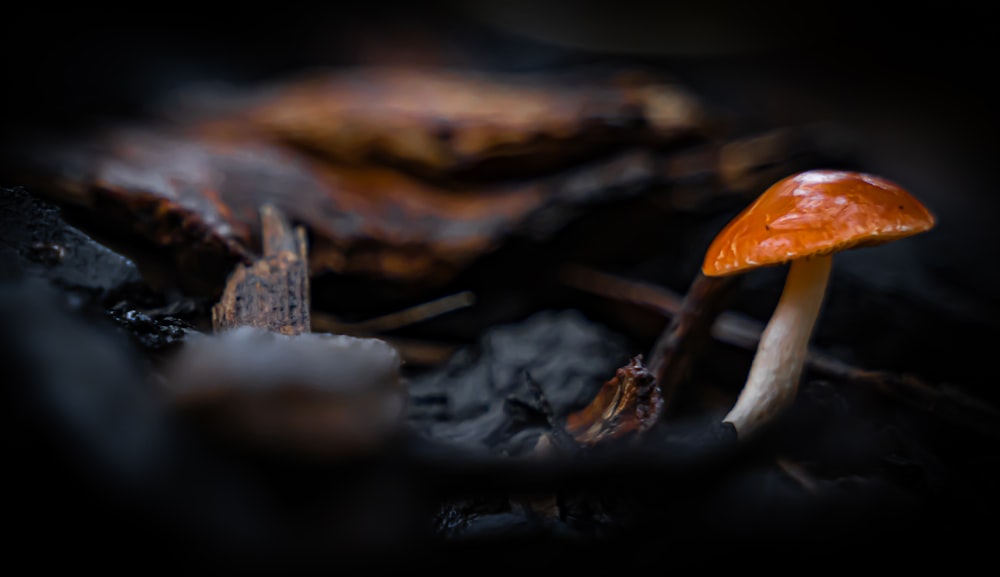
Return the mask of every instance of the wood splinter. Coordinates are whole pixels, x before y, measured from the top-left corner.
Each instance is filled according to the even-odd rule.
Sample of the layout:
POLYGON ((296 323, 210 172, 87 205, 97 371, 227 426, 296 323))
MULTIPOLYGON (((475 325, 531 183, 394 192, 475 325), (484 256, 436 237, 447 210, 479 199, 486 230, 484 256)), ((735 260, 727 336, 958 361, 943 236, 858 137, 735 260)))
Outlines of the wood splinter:
POLYGON ((303 227, 297 226, 293 231, 281 213, 273 205, 264 205, 260 210, 263 256, 250 265, 238 265, 227 281, 222 297, 212 309, 213 328, 217 332, 242 326, 250 326, 278 332, 287 335, 295 335, 310 332, 309 275, 305 232, 303 227))

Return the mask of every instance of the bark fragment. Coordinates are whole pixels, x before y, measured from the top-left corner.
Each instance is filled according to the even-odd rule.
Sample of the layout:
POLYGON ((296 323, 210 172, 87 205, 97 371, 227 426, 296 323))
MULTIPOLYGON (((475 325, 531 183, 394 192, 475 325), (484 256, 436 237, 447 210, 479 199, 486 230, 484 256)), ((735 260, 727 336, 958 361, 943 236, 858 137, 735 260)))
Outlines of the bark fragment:
POLYGON ((213 326, 216 332, 243 326, 252 326, 289 335, 296 335, 310 331, 309 282, 305 232, 301 226, 292 231, 273 206, 265 205, 261 210, 263 241, 263 257, 250 265, 238 265, 228 280, 221 299, 212 309, 213 326))

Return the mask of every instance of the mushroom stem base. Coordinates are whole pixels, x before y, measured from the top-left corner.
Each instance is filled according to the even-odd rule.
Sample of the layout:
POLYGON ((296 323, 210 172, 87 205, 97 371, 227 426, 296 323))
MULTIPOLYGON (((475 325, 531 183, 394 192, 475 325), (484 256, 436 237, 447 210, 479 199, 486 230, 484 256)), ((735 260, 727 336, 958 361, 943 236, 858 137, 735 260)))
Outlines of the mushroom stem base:
POLYGON ((794 400, 807 356, 809 342, 824 299, 833 257, 825 256, 792 261, 779 302, 763 333, 745 385, 733 407, 723 420, 732 423, 741 437, 769 422, 794 400))

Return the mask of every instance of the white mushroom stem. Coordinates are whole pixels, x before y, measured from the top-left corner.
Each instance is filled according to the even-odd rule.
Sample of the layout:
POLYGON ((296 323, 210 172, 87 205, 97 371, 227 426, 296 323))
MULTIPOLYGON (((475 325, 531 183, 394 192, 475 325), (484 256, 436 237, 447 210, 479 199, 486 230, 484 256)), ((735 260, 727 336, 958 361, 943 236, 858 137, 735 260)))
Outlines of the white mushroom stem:
POLYGON ((745 385, 733 407, 723 420, 734 425, 740 437, 744 437, 771 420, 794 400, 807 356, 809 341, 822 305, 831 269, 832 257, 828 255, 793 261, 790 265, 784 288, 778 304, 762 335, 745 385))

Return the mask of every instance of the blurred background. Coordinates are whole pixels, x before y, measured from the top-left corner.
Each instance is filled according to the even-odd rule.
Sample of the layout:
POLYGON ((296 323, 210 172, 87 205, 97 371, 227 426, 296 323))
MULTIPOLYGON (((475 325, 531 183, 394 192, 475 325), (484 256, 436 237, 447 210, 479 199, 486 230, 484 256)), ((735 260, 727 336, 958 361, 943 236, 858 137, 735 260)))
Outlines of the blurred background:
MULTIPOLYGON (((115 7, 86 4, 60 10, 25 2, 6 7, 0 36, 1 130, 7 143, 38 130, 83 131, 108 121, 140 120, 157 113, 180 92, 195 85, 251 87, 321 66, 392 65, 540 73, 640 65, 667 72, 745 134, 784 126, 819 126, 827 150, 850 156, 857 165, 903 184, 939 218, 937 229, 904 242, 840 255, 827 312, 818 327, 817 342, 859 366, 915 373, 930 382, 955 384, 982 398, 997 401, 995 357, 1000 327, 1000 267, 996 266, 996 223, 1000 210, 995 180, 1000 122, 992 82, 996 66, 995 35, 984 4, 838 2, 828 5, 785 2, 589 0, 577 1, 479 0, 412 3, 371 0, 361 3, 312 5, 266 4, 224 9, 193 3, 115 7)), ((732 206, 673 234, 692 234, 651 261, 629 261, 616 271, 684 292, 711 237, 740 207, 732 206)), ((781 288, 781 271, 763 271, 749 275, 733 307, 765 321, 781 288)), ((527 310, 486 315, 490 319, 515 320, 527 310)))
MULTIPOLYGON (((852 319, 892 316, 882 301, 901 294, 948 317, 949 332, 960 332, 962 345, 940 350, 942 335, 912 335, 901 349, 867 359, 896 368, 914 360, 936 380, 974 381, 992 396, 981 372, 997 337, 988 332, 1000 313, 1000 267, 993 265, 994 223, 1000 201, 995 193, 993 166, 997 153, 998 114, 989 84, 996 50, 986 16, 978 5, 887 4, 851 0, 824 7, 775 1, 752 5, 734 1, 662 2, 654 6, 638 1, 435 1, 418 4, 375 0, 358 4, 301 9, 275 5, 265 10, 208 10, 202 5, 183 3, 131 12, 90 6, 45 11, 26 2, 8 9, 1 41, 4 85, 0 124, 8 135, 48 128, 64 131, 160 112, 175 94, 192 86, 252 87, 319 67, 396 65, 510 72, 541 72, 642 65, 668 72, 743 134, 785 126, 822 126, 823 147, 848 152, 856 165, 899 182, 926 203, 940 220, 933 232, 874 251, 852 251, 838 259, 842 277, 873 286, 872 298, 851 299, 852 319)), ((752 292, 755 286, 775 288, 773 273, 753 274, 744 307, 764 319, 773 302, 752 292)), ((695 267, 694 259, 669 274, 647 278, 683 290, 695 267)), ((821 330, 835 337, 853 329, 837 326, 837 315, 829 315, 821 330)), ((872 347, 891 347, 892 339, 871 339, 872 347)), ((893 317, 886 326, 906 321, 893 317)))

